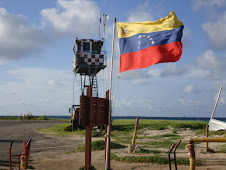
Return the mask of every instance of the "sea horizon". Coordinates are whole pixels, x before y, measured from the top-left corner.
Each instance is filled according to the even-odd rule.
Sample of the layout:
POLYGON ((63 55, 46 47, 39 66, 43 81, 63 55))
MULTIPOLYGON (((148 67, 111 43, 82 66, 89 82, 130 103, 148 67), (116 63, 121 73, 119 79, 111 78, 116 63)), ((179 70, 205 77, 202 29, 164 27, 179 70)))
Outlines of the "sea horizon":
MULTIPOLYGON (((157 120, 176 120, 193 121, 209 121, 210 119, 210 117, 184 117, 186 116, 180 117, 168 117, 170 116, 166 117, 162 116, 161 118, 161 116, 157 117, 145 116, 112 116, 113 121, 114 120, 119 119, 134 119, 138 118, 140 119, 157 120)), ((66 116, 62 115, 45 115, 46 117, 56 119, 71 119, 71 115, 66 116)), ((222 121, 226 122, 226 117, 216 117, 218 116, 214 117, 215 118, 222 121)), ((17 115, 10 115, 12 116, 7 115, 4 115, 0 116, 1 117, 20 117, 17 115)), ((44 115, 32 115, 37 117, 41 117, 44 115)))

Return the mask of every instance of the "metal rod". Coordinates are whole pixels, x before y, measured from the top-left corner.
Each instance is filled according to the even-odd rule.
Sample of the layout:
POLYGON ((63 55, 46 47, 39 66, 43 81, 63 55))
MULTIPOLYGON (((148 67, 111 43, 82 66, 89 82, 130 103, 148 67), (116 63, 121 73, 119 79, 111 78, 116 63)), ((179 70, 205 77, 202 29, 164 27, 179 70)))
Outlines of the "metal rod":
POLYGON ((11 154, 11 150, 13 142, 12 140, 10 145, 9 152, 9 162, 10 170, 12 169, 11 159, 12 155, 11 154))
POLYGON ((212 138, 207 137, 209 138, 205 137, 203 138, 198 138, 190 139, 190 141, 197 142, 226 142, 226 137, 220 137, 222 138, 218 137, 212 138))
POLYGON ((190 155, 190 170, 195 170, 195 161, 196 163, 195 155, 194 142, 190 140, 189 142, 188 140, 188 144, 190 155))
POLYGON ((223 87, 223 85, 221 85, 218 95, 215 105, 215 106, 212 113, 211 118, 212 119, 214 115, 218 102, 221 92, 221 91, 223 87))
POLYGON ((171 147, 168 152, 169 165, 169 169, 171 170, 171 161, 170 154, 173 149, 175 145, 176 144, 172 144, 171 147))
POLYGON ((110 136, 111 120, 111 110, 112 112, 111 103, 111 98, 112 82, 113 67, 113 63, 114 49, 114 45, 115 31, 116 19, 115 17, 113 28, 113 32, 112 47, 111 65, 110 80, 109 98, 109 114, 108 119, 107 134, 107 144, 106 159, 105 170, 111 169, 110 168, 110 136))
MULTIPOLYGON (((207 123, 206 128, 206 137, 208 137, 209 125, 207 123)), ((208 152, 208 142, 206 142, 206 152, 208 152)))
POLYGON ((99 26, 99 41, 100 39, 100 30, 101 18, 101 13, 100 11, 100 15, 99 26))
POLYGON ((74 88, 75 76, 73 71, 73 96, 72 105, 74 105, 74 88))
POLYGON ((176 151, 182 140, 179 140, 175 147, 174 152, 174 160, 175 166, 175 170, 177 170, 177 166, 176 157, 176 151))

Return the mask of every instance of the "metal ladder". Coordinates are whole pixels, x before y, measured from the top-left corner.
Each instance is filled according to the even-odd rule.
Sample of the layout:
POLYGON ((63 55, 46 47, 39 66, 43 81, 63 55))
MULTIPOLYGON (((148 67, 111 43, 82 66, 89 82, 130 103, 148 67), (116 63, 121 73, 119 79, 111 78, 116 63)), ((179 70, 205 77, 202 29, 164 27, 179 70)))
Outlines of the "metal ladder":
POLYGON ((92 85, 92 96, 94 97, 98 97, 98 86, 96 72, 96 68, 91 68, 90 66, 89 71, 89 75, 90 73, 89 78, 90 85, 92 85))
POLYGON ((98 87, 96 73, 93 77, 92 84, 92 96, 94 97, 98 97, 98 87))

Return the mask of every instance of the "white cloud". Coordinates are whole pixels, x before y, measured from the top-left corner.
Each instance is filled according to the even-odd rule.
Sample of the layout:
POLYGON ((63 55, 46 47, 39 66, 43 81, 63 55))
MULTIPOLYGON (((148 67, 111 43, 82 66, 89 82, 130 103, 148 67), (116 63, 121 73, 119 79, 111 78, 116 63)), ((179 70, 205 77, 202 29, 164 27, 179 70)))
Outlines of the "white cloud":
POLYGON ((214 47, 217 49, 226 49, 226 36, 225 32, 226 28, 226 11, 225 11, 223 16, 214 22, 208 22, 203 24, 202 26, 205 32, 206 32, 209 39, 209 43, 214 47))
POLYGON ((170 63, 168 64, 167 65, 162 71, 161 70, 160 76, 164 77, 167 76, 180 76, 188 73, 188 69, 185 67, 179 67, 174 63, 175 64, 170 63))
POLYGON ((147 0, 144 4, 138 6, 135 11, 129 13, 128 19, 127 19, 128 21, 126 22, 139 22, 150 21, 154 20, 152 14, 151 16, 151 11, 149 7, 148 9, 149 4, 147 0))
POLYGON ((184 88, 184 92, 189 93, 191 93, 193 89, 193 86, 189 85, 188 85, 184 88))
POLYGON ((137 86, 147 85, 148 83, 148 79, 139 79, 135 80, 132 80, 131 84, 132 82, 132 85, 137 86))
POLYGON ((152 113, 153 107, 153 101, 151 99, 145 98, 120 98, 116 100, 114 114, 113 112, 114 117, 116 115, 121 115, 126 116, 131 115, 129 116, 138 115, 146 115, 152 113), (133 112, 136 111, 139 110, 139 112, 133 112))
POLYGON ((188 75, 191 77, 206 77, 210 75, 210 71, 208 70, 204 70, 200 68, 195 68, 193 67, 188 75))
MULTIPOLYGON (((0 88, 0 92, 1 96, 0 103, 5 107, 1 111, 1 113, 16 114, 26 114, 31 112, 37 115, 39 114, 44 115, 42 114, 54 115, 61 114, 63 115, 68 113, 68 109, 72 103, 73 90, 72 87, 72 74, 71 70, 48 69, 46 68, 28 68, 24 67, 8 71, 9 75, 8 77, 14 80, 9 82, 1 83, 0 88)), ((75 88, 76 96, 80 95, 79 88, 75 83, 76 87, 75 88)), ((78 97, 74 99, 78 105, 78 97)))
POLYGON ((141 79, 145 78, 149 78, 152 76, 148 73, 148 69, 150 68, 143 68, 145 69, 140 69, 132 70, 121 73, 122 75, 122 79, 129 80, 141 79))
POLYGON ((213 52, 214 51, 208 50, 204 52, 201 56, 197 57, 196 62, 196 63, 200 68, 209 69, 218 69, 222 66, 218 58, 213 52))
POLYGON ((186 85, 184 89, 184 92, 187 93, 192 93, 197 94, 197 93, 202 91, 203 90, 199 87, 198 87, 191 85, 186 85))
POLYGON ((22 15, 16 15, 8 13, 5 8, 0 8, 0 65, 6 64, 12 61, 17 60, 28 57, 40 56, 40 52, 46 48, 53 40, 67 35, 74 36, 81 36, 84 38, 91 35, 95 35, 98 31, 98 22, 100 11, 98 7, 95 2, 91 1, 83 0, 57 0, 57 8, 45 9, 41 10, 42 19, 40 28, 38 27, 28 21, 28 18, 22 15))
POLYGON ((149 69, 148 74, 153 77, 159 77, 161 74, 161 69, 157 68, 151 68, 153 69, 149 69))
POLYGON ((197 10, 203 7, 214 7, 212 6, 221 7, 225 7, 226 5, 226 1, 224 0, 192 0, 193 6, 191 7, 195 10, 197 10))
POLYGON ((27 57, 35 51, 37 52, 39 50, 45 45, 49 43, 49 39, 47 35, 48 34, 45 34, 43 30, 36 27, 32 24, 28 22, 27 18, 21 15, 17 15, 9 14, 4 8, 0 8, 0 52, 1 50, 0 57, 0 64, 4 64, 12 60, 16 60, 27 57))
POLYGON ((185 44, 191 41, 192 39, 192 32, 189 28, 185 27, 183 31, 182 43, 185 44))
POLYGON ((73 35, 86 37, 93 34, 96 34, 97 30, 100 13, 100 9, 99 8, 96 4, 95 2, 86 0, 58 0, 57 3, 57 8, 45 9, 44 8, 41 12, 42 17, 43 15, 43 27, 48 27, 48 26, 52 27, 57 35, 73 35))
POLYGON ((185 75, 190 73, 190 68, 186 66, 182 67, 177 65, 178 64, 172 63, 168 63, 165 67, 161 67, 161 69, 159 68, 155 68, 149 69, 148 73, 150 76, 157 77, 163 77, 176 76, 180 76, 185 75))
POLYGON ((185 100, 183 98, 179 98, 178 101, 182 104, 184 105, 185 104, 185 100))
POLYGON ((226 101, 224 97, 221 97, 220 99, 220 103, 225 104, 226 104, 226 101))

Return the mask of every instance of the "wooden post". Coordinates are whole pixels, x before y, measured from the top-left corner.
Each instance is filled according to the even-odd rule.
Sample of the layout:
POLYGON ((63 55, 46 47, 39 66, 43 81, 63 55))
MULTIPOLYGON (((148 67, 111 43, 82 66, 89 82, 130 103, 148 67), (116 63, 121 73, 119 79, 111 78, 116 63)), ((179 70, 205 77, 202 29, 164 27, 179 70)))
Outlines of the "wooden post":
POLYGON ((88 170, 89 170, 89 169, 91 166, 91 128, 90 126, 86 126, 86 133, 85 148, 85 169, 88 170))
POLYGON ((134 133, 132 143, 132 145, 135 145, 135 143, 137 132, 139 120, 139 118, 136 118, 136 121, 134 133))
MULTIPOLYGON (((86 126, 86 133, 85 148, 85 169, 88 170, 90 169, 91 165, 91 138, 92 128, 90 124, 89 124, 87 125, 86 126)), ((87 95, 88 97, 92 97, 92 86, 89 86, 87 89, 87 95)))
MULTIPOLYGON (((207 123, 206 128, 206 137, 208 137, 209 125, 207 123)), ((206 152, 208 152, 208 142, 206 142, 206 152)))

